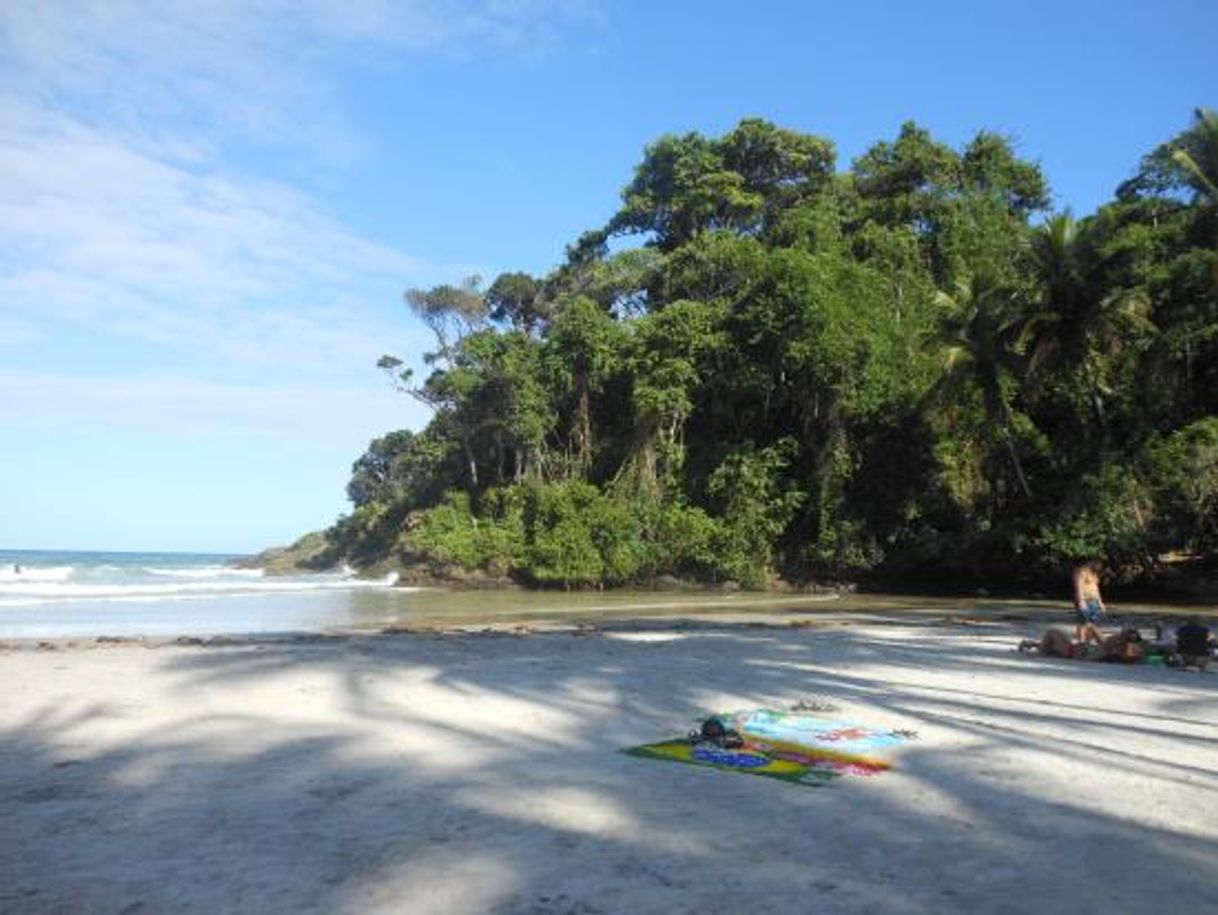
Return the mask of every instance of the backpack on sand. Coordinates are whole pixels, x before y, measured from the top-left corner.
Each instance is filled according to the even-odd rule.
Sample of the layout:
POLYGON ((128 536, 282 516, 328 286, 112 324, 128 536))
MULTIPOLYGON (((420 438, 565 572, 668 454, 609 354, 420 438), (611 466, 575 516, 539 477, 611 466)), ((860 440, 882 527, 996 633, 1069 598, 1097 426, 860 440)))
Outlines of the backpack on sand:
POLYGON ((726 726, 720 718, 712 716, 702 722, 699 730, 691 732, 690 739, 692 743, 711 743, 721 748, 729 749, 742 747, 744 743, 742 736, 736 731, 726 726))

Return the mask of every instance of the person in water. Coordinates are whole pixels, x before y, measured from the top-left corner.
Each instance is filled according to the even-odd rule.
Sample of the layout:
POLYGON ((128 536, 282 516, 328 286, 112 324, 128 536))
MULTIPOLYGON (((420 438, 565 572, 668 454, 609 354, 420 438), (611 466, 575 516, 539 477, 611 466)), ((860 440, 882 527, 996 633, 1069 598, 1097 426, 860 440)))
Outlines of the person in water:
POLYGON ((1084 643, 1091 642, 1102 645, 1104 637, 1099 627, 1099 623, 1107 613, 1100 591, 1100 563, 1092 561, 1075 567, 1073 574, 1073 583, 1076 629, 1076 641, 1084 643))

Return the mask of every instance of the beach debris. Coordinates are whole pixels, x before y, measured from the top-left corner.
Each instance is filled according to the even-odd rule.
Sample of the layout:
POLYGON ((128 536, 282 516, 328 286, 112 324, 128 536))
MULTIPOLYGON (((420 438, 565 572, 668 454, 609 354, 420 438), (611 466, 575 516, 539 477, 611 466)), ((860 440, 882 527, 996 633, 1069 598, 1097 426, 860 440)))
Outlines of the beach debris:
POLYGON ((823 697, 812 697, 814 698, 800 700, 790 707, 790 711, 801 712, 835 712, 840 711, 840 707, 828 699, 823 697))
POLYGON ((439 630, 431 626, 425 625, 414 626, 394 623, 380 630, 382 635, 393 636, 432 637, 445 634, 443 630, 439 630))

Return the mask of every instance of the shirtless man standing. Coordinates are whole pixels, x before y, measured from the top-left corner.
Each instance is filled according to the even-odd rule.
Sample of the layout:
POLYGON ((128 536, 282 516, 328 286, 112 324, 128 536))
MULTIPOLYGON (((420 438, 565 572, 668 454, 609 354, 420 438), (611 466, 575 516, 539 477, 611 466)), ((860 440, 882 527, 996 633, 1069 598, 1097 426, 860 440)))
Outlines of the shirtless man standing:
POLYGON ((1106 612, 1100 592, 1099 581, 1099 562, 1091 561, 1076 567, 1073 573, 1073 583, 1076 626, 1076 640, 1085 644, 1090 640, 1102 644, 1103 636, 1097 625, 1106 612))

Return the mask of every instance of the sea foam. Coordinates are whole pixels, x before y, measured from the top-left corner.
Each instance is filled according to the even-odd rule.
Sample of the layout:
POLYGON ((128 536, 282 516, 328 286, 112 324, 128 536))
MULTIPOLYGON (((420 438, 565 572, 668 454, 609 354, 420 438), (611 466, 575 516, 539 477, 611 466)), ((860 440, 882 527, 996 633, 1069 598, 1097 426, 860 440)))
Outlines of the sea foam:
POLYGON ((65 582, 71 577, 74 571, 74 566, 26 567, 15 565, 0 568, 0 589, 10 582, 22 584, 34 582, 65 582))
POLYGON ((28 605, 33 602, 134 600, 151 598, 167 600, 224 595, 247 595, 388 588, 397 584, 396 573, 377 579, 360 579, 348 571, 268 578, 261 569, 237 569, 223 566, 163 567, 117 567, 97 565, 93 566, 23 567, 20 573, 11 568, 0 571, 0 605, 28 605))

